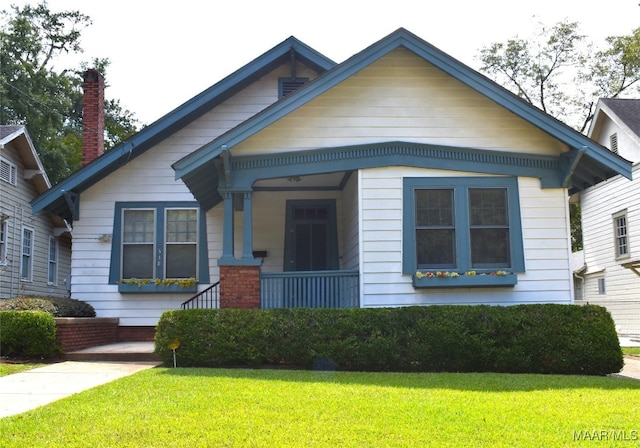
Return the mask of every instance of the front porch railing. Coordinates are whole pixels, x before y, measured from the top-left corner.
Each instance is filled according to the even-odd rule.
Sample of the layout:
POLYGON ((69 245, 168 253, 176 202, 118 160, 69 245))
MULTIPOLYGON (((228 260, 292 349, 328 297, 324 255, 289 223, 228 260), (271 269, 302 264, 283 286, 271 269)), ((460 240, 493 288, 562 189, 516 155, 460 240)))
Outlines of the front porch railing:
POLYGON ((217 282, 181 304, 181 309, 212 309, 219 308, 219 282, 217 282))
POLYGON ((261 309, 306 307, 311 308, 353 308, 359 306, 359 271, 333 270, 331 271, 307 271, 295 272, 261 273, 261 309))

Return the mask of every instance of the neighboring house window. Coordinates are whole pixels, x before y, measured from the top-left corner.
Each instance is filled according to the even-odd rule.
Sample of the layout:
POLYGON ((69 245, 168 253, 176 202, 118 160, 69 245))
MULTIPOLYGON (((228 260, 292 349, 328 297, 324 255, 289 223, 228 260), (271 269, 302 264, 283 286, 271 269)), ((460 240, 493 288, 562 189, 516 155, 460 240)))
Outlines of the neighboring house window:
POLYGON ((610 135, 610 149, 613 153, 617 154, 619 153, 618 148, 618 142, 617 133, 615 133, 610 135))
POLYGON ((58 263, 58 240, 53 237, 50 237, 49 242, 49 247, 48 270, 48 285, 57 285, 58 263))
POLYGON ((418 271, 453 271, 461 273, 471 271, 482 273, 502 270, 524 272, 524 259, 517 179, 504 177, 487 178, 483 177, 454 178, 404 178, 403 273, 412 274, 418 271))
POLYGON ((202 261, 206 262, 206 243, 203 218, 198 207, 193 203, 116 203, 116 220, 112 245, 112 262, 110 276, 110 283, 117 283, 122 280, 134 279, 147 279, 174 280, 193 278, 208 282, 208 276, 204 267, 199 267, 202 261))
POLYGON ((24 281, 32 281, 33 269, 33 257, 34 237, 34 233, 33 229, 27 228, 23 228, 22 232, 21 257, 20 278, 24 281))
POLYGON ((17 169, 16 165, 12 163, 2 159, 0 159, 0 180, 1 180, 15 186, 17 185, 17 169))
POLYGON ((628 239, 627 216, 626 209, 613 215, 614 232, 615 244, 616 258, 621 258, 629 256, 629 243, 628 239))
POLYGON ((0 220, 0 265, 6 265, 7 263, 7 220, 0 220))
POLYGON ((600 295, 604 295, 606 294, 606 290, 605 279, 603 278, 599 278, 597 279, 598 285, 598 294, 600 295))

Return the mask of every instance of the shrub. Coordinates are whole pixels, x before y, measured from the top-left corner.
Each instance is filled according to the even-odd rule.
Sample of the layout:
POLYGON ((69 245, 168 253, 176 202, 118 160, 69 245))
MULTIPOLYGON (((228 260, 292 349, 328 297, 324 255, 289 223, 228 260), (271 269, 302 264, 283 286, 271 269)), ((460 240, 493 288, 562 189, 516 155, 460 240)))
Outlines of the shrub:
POLYGON ((59 350, 56 340, 56 330, 54 318, 48 313, 41 311, 0 311, 0 355, 5 356, 28 357, 50 357, 59 350))
POLYGON ((0 310, 34 310, 43 311, 55 317, 96 317, 95 309, 88 303, 78 300, 69 298, 47 297, 40 298, 38 297, 21 297, 13 299, 8 299, 0 300, 0 310))
POLYGON ((484 371, 522 373, 603 374, 617 372, 623 367, 623 359, 613 321, 606 309, 592 305, 585 306, 544 304, 505 307, 485 306, 442 306, 348 309, 204 310, 180 310, 165 312, 158 323, 155 342, 157 353, 165 363, 172 363, 172 352, 169 348, 169 341, 179 340, 178 361, 180 366, 242 366, 270 365, 309 368, 330 366, 342 370, 393 371, 446 371, 459 372, 484 371))

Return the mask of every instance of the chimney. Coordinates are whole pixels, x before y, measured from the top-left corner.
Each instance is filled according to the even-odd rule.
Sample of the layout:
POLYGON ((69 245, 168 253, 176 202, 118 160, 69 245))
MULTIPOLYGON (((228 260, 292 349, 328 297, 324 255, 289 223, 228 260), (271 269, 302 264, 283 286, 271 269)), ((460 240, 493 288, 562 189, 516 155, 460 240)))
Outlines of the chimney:
POLYGON ((84 92, 83 99, 82 124, 83 125, 82 166, 86 165, 104 153, 104 78, 96 69, 88 69, 83 75, 84 82, 83 87, 84 92))

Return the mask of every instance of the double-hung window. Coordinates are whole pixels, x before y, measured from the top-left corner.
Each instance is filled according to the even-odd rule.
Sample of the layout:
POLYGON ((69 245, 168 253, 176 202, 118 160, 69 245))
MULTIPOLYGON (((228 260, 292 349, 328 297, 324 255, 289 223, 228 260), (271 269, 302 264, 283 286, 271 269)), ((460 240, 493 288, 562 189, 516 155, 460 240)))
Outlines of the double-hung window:
MULTIPOLYGON (((455 276, 524 272, 524 259, 517 179, 512 177, 460 177, 456 178, 404 178, 403 249, 403 274, 446 272, 455 276)), ((474 285, 473 281, 467 279, 451 286, 474 285)), ((482 282, 492 283, 483 277, 482 282)))
POLYGON ((206 262, 206 245, 203 218, 196 203, 117 203, 116 208, 114 230, 112 263, 110 277, 110 282, 128 285, 148 286, 140 291, 150 290, 159 285, 166 286, 172 284, 185 286, 184 280, 190 280, 186 285, 195 286, 195 280, 208 281, 206 262), (137 280, 145 280, 142 284, 137 280))
POLYGON ((7 237, 8 229, 7 220, 1 219, 0 217, 0 265, 7 265, 7 241, 8 235, 7 237))
POLYGON ((32 281, 33 277, 33 259, 34 237, 34 231, 30 228, 24 227, 22 230, 21 253, 20 278, 23 281, 32 281))
POLYGON ((613 214, 614 238, 615 254, 616 258, 623 258, 629 256, 629 243, 628 239, 627 216, 627 211, 626 210, 613 214))
POLYGON ((57 285, 58 265, 58 241, 55 237, 50 237, 49 240, 48 270, 48 285, 57 285))

